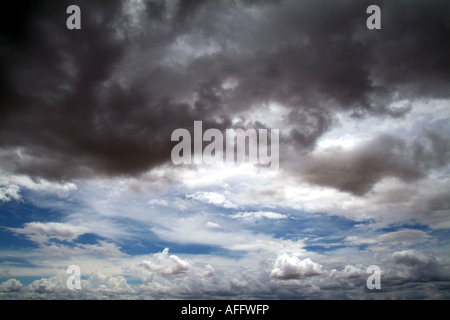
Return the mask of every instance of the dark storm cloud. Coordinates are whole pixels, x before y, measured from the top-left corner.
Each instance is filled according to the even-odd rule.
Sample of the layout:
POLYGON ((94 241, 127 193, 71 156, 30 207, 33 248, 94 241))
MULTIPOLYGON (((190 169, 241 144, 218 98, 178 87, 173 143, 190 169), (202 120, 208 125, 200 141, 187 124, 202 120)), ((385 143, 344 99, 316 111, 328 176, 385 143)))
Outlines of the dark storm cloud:
POLYGON ((447 164, 450 157, 450 139, 435 132, 425 132, 411 143, 409 143, 401 138, 390 135, 384 135, 348 151, 337 151, 321 154, 311 159, 301 174, 304 179, 314 184, 328 186, 358 195, 362 195, 368 192, 377 182, 386 177, 395 177, 406 182, 410 182, 425 177, 431 169, 439 168, 447 164))
MULTIPOLYGON (((205 107, 196 109, 186 104, 171 101, 169 87, 163 95, 154 100, 148 86, 165 70, 150 70, 149 74, 153 79, 126 78, 132 83, 123 86, 114 81, 114 74, 125 55, 129 39, 121 39, 114 35, 117 23, 121 18, 119 3, 110 3, 100 8, 83 4, 83 28, 90 31, 76 31, 72 33, 66 29, 64 19, 55 19, 64 26, 54 31, 57 26, 52 16, 66 17, 64 5, 58 6, 59 11, 53 6, 43 8, 42 21, 37 21, 35 27, 48 31, 32 39, 26 53, 15 52, 19 57, 10 57, 17 66, 10 74, 10 80, 15 89, 16 99, 5 99, 2 104, 8 114, 3 124, 2 141, 5 147, 20 146, 27 156, 23 157, 13 153, 8 156, 22 172, 50 178, 68 178, 96 173, 117 174, 137 174, 166 160, 171 151, 170 134, 177 127, 192 127, 193 121, 202 117, 199 112, 205 113, 205 107), (97 13, 101 16, 89 18, 89 13, 97 13)), ((220 119, 221 123, 204 123, 205 128, 210 127, 224 128, 227 122, 220 119)), ((11 49, 14 44, 6 43, 6 49, 11 49)), ((167 69, 170 78, 171 71, 167 69)))
MULTIPOLYGON (((36 176, 60 179, 97 174, 137 174, 170 160, 170 133, 177 128, 192 128, 193 120, 203 120, 205 127, 224 129, 231 126, 231 118, 265 103, 277 102, 291 109, 288 120, 295 128, 282 139, 283 143, 295 146, 290 151, 311 150, 319 137, 333 125, 333 114, 346 109, 358 117, 376 115, 400 117, 410 109, 393 109, 389 105, 396 98, 449 97, 449 27, 450 5, 445 1, 412 1, 382 2, 382 30, 370 31, 365 27, 367 6, 374 1, 324 1, 265 1, 261 2, 183 1, 176 2, 144 1, 142 6, 118 1, 27 2, 2 13, 0 90, 1 96, 0 145, 14 170, 36 176), (77 3, 82 9, 82 30, 66 30, 66 6, 77 3), (234 87, 226 88, 223 84, 230 79, 237 81, 234 87), (133 10, 143 14, 132 15, 133 10)), ((360 183, 357 177, 349 185, 338 182, 330 184, 356 193, 353 185, 370 186, 376 178, 360 183)), ((415 174, 405 168, 398 171, 401 177, 415 174)), ((320 176, 310 180, 321 184, 320 176)), ((246 119, 257 123, 260 119, 246 119)))
POLYGON ((449 279, 450 275, 448 269, 445 268, 443 264, 438 262, 438 261, 433 255, 421 253, 414 250, 404 250, 393 253, 391 258, 393 263, 393 267, 391 273, 391 279, 387 281, 400 281, 404 280, 413 281, 444 281, 449 279))

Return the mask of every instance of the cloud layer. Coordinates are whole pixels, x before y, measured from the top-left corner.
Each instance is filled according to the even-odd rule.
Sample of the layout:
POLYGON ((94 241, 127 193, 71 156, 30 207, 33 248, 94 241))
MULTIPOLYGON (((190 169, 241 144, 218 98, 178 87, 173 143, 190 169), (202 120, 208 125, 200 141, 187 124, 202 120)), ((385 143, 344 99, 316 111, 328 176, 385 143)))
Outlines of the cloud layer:
POLYGON ((64 273, 59 273, 55 276, 36 280, 28 285, 23 285, 19 280, 10 279, 0 284, 0 297, 20 299, 146 299, 195 297, 200 298, 223 298, 227 297, 242 298, 254 297, 261 298, 274 296, 295 299, 303 298, 334 299, 359 299, 364 298, 371 299, 402 298, 415 299, 428 295, 435 298, 449 298, 443 289, 450 276, 449 269, 438 262, 434 256, 420 253, 412 250, 395 251, 382 269, 381 280, 382 292, 375 292, 365 289, 365 285, 367 277, 366 266, 358 265, 344 265, 338 269, 328 269, 308 258, 303 259, 285 254, 279 256, 273 265, 262 263, 256 269, 226 269, 218 267, 216 271, 211 265, 183 268, 183 272, 174 272, 174 265, 180 266, 179 262, 183 260, 173 255, 168 256, 168 249, 149 257, 157 267, 149 267, 149 260, 133 266, 142 272, 137 276, 142 280, 137 284, 130 284, 125 277, 118 275, 110 275, 97 271, 91 272, 86 278, 81 280, 81 290, 67 290, 64 273), (414 290, 402 291, 403 287, 414 290))
POLYGON ((164 298, 311 299, 449 298, 450 264, 448 235, 450 207, 450 45, 450 3, 445 0, 354 1, 338 0, 222 1, 153 0, 72 1, 23 1, 0 12, 0 299, 160 299, 164 298), (171 132, 184 127, 192 133, 194 121, 202 121, 203 129, 280 129, 280 169, 274 170, 245 164, 175 165, 171 162, 171 132), (66 29, 66 7, 79 4, 82 13, 81 30, 66 29), (75 264, 82 270, 82 290, 68 291, 66 267, 75 264), (367 8, 376 3, 382 10, 381 30, 366 29, 367 8), (382 290, 370 291, 366 285, 368 265, 380 266, 382 290))
MULTIPOLYGON (((14 171, 52 179, 65 179, 98 175, 137 175, 170 160, 170 134, 176 128, 192 128, 193 120, 202 120, 205 128, 214 127, 223 130, 240 118, 242 125, 266 125, 267 118, 245 118, 244 114, 258 109, 263 111, 271 102, 280 104, 288 109, 282 123, 287 129, 282 136, 287 159, 312 149, 320 137, 332 127, 336 112, 351 111, 354 117, 373 116, 402 117, 411 107, 395 107, 394 102, 402 98, 448 98, 450 73, 448 66, 448 3, 444 1, 427 2, 409 1, 405 11, 403 2, 383 2, 383 26, 379 32, 371 32, 365 28, 367 2, 327 1, 317 1, 237 2, 233 4, 204 2, 193 5, 182 0, 172 3, 148 1, 77 2, 83 11, 82 31, 74 32, 65 29, 64 3, 36 3, 23 15, 19 5, 2 19, 3 24, 20 25, 18 29, 4 28, 2 34, 2 104, 1 147, 5 150, 2 158, 14 171)), ((358 181, 336 182, 337 186, 353 191, 361 183, 365 189, 372 181, 362 182, 358 181)), ((377 141, 396 148, 396 142, 377 141)), ((320 176, 308 180, 321 183, 320 176)))

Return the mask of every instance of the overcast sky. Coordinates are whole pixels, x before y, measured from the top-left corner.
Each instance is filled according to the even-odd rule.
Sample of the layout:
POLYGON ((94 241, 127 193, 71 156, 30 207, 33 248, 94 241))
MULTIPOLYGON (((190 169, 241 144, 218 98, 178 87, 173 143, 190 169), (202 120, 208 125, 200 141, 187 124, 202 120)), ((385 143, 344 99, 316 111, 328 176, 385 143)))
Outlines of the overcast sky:
POLYGON ((334 1, 330 0, 228 1, 19 1, 0 14, 0 299, 33 298, 214 298, 319 299, 450 298, 450 3, 446 1, 334 1), (263 168, 247 164, 173 165, 171 133, 179 127, 193 132, 194 121, 202 121, 204 129, 279 129, 280 168, 263 168), (66 288, 67 265, 80 265, 83 289, 71 291, 66 288), (382 270, 381 290, 366 289, 366 268, 377 264, 382 270), (81 8, 81 30, 68 30, 66 8, 73 3, 81 8), (381 30, 369 30, 366 25, 368 5, 381 7, 381 30))

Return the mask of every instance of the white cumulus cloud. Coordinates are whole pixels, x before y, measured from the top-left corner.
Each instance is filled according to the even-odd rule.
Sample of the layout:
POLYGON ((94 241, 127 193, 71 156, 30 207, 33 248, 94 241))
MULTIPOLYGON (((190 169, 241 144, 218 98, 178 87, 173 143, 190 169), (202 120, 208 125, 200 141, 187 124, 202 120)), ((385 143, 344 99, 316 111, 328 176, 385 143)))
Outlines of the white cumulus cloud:
POLYGON ((165 248, 161 253, 154 254, 150 260, 144 260, 143 262, 144 268, 152 272, 158 273, 162 275, 169 276, 178 276, 183 275, 188 272, 191 267, 190 263, 186 261, 181 259, 177 256, 173 255, 169 255, 169 249, 165 248))
POLYGON ((320 264, 314 262, 309 258, 301 260, 298 257, 286 254, 283 254, 276 259, 274 267, 271 272, 270 277, 273 278, 282 280, 297 279, 323 274, 324 270, 320 264))

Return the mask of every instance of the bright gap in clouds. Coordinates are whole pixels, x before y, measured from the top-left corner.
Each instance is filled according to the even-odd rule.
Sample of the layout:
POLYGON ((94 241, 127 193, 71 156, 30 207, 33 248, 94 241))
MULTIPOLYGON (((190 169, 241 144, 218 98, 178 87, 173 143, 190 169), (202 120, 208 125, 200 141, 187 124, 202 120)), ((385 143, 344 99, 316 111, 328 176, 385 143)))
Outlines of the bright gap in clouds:
POLYGON ((421 133, 424 129, 435 130, 444 133, 449 134, 450 122, 450 100, 435 100, 431 99, 427 100, 410 101, 406 100, 398 102, 401 106, 406 105, 411 106, 411 111, 404 115, 401 120, 384 117, 369 117, 362 119, 352 119, 349 113, 336 114, 336 126, 324 134, 319 140, 317 144, 318 151, 331 148, 335 148, 350 149, 355 146, 385 133, 395 134, 402 137, 409 138, 413 137, 421 133))
MULTIPOLYGON (((373 220, 354 220, 299 208, 315 199, 319 199, 324 191, 308 188, 308 197, 294 195, 298 186, 290 186, 283 174, 270 172, 257 174, 258 169, 236 167, 224 173, 222 166, 180 172, 184 184, 168 184, 164 191, 153 191, 142 182, 136 193, 135 179, 77 181, 77 187, 66 198, 43 191, 39 194, 23 192, 24 201, 35 203, 29 209, 31 223, 26 219, 9 229, 1 231, 8 235, 2 245, 2 272, 6 275, 13 272, 25 287, 18 291, 31 290, 39 277, 50 277, 52 282, 38 284, 48 289, 62 281, 50 276, 68 260, 76 261, 89 276, 84 277, 85 286, 94 292, 99 285, 95 277, 100 277, 110 291, 135 295, 136 290, 155 297, 163 294, 159 286, 165 285, 170 294, 179 295, 173 285, 182 285, 187 280, 198 290, 197 281, 210 281, 222 291, 230 285, 245 296, 244 283, 265 283, 264 277, 269 276, 269 287, 251 287, 255 297, 268 291, 274 294, 279 290, 276 282, 305 283, 340 282, 344 279, 356 279, 364 276, 363 262, 377 254, 407 247, 427 248, 432 235, 438 239, 444 237, 424 226, 408 224, 389 230, 372 228, 373 220), (273 195, 267 189, 253 193, 259 197, 242 197, 239 193, 245 190, 257 190, 263 186, 285 187, 283 205, 269 207, 265 199, 273 195), (27 242, 38 249, 36 254, 13 252, 12 247, 27 242), (57 208, 51 205, 47 210, 63 210, 57 215, 47 215, 46 209, 53 199, 60 203, 57 208), (66 233, 70 225, 77 225, 78 233, 66 233), (227 275, 231 282, 214 282, 227 275), (347 277, 346 270, 359 270, 357 278, 354 271, 347 277), (420 238, 413 230, 422 230, 420 238), (354 260, 354 265, 348 266, 348 259, 354 260), (207 180, 213 175, 218 180, 207 180), (165 253, 165 247, 174 253, 165 253), (122 289, 118 289, 118 283, 123 283, 122 289)), ((403 277, 416 277, 411 272, 403 277)))
MULTIPOLYGON (((340 283, 345 278, 350 287, 365 275, 363 267, 368 260, 375 261, 398 276, 400 271, 392 263, 399 260, 398 255, 378 260, 377 256, 386 256, 390 252, 400 252, 404 249, 429 250, 435 243, 439 243, 443 252, 449 247, 446 231, 440 232, 447 220, 441 215, 413 215, 418 205, 423 205, 417 191, 420 186, 439 182, 444 187, 449 179, 430 176, 431 181, 423 181, 417 186, 409 186, 395 179, 385 179, 377 183, 368 195, 361 197, 326 187, 314 186, 291 175, 285 170, 268 170, 249 165, 230 166, 219 164, 187 168, 166 166, 144 173, 140 178, 119 178, 75 181, 70 189, 42 182, 39 188, 25 179, 7 178, 17 184, 20 197, 3 203, 3 237, 1 262, 3 279, 13 276, 27 286, 19 290, 31 290, 43 276, 51 283, 39 284, 49 288, 62 279, 51 277, 66 264, 75 261, 91 276, 85 276, 86 286, 95 291, 99 276, 111 292, 149 294, 153 297, 168 294, 176 296, 180 293, 174 287, 189 281, 198 290, 196 281, 216 281, 220 277, 229 276, 231 283, 219 283, 219 291, 231 286, 245 297, 243 278, 250 278, 255 286, 251 295, 258 296, 264 292, 289 297, 297 291, 279 292, 278 283, 321 285, 325 283, 340 283), (409 192, 395 197, 396 192, 406 188, 409 192), (178 258, 171 258, 164 248, 168 249, 178 258), (32 248, 36 253, 26 252, 27 248, 32 248), (157 265, 147 263, 155 258, 157 265), (124 285, 119 291, 117 282, 124 285), (20 205, 20 201, 29 205, 20 205), (23 249, 14 251, 19 246, 23 249)), ((445 279, 447 261, 426 256, 417 258, 424 266, 439 269, 439 279, 445 279)), ((410 266, 404 266, 406 273, 400 273, 406 282, 418 276, 410 266)), ((440 187, 429 187, 430 199, 439 194, 440 187)), ((348 150, 359 144, 355 142, 348 150)))

